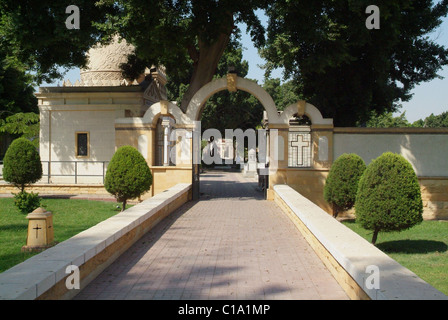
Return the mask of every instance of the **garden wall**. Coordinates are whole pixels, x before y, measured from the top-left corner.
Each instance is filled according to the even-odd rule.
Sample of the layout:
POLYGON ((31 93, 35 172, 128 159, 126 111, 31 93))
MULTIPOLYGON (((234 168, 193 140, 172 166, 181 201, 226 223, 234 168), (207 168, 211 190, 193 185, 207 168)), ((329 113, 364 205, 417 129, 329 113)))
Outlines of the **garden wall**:
POLYGON ((418 176, 421 189, 424 208, 423 219, 448 219, 448 128, 442 128, 435 129, 427 128, 334 128, 333 145, 333 154, 335 159, 344 153, 357 153, 368 164, 383 153, 388 151, 400 154, 410 162, 418 176))

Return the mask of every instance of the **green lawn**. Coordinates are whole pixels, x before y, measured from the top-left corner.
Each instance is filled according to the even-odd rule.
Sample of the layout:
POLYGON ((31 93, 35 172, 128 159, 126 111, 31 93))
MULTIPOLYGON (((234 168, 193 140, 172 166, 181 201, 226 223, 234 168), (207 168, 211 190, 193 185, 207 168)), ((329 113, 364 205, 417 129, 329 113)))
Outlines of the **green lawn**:
MULTIPOLYGON (((120 212, 115 202, 107 202, 83 200, 65 199, 43 199, 42 204, 47 210, 53 212, 54 238, 56 242, 61 242, 120 212)), ((22 214, 15 206, 12 198, 2 198, 0 201, 0 272, 4 271, 34 255, 36 253, 21 253, 22 246, 26 244, 28 221, 26 218, 26 214, 22 214)))
MULTIPOLYGON (((421 278, 448 296, 448 221, 424 221, 411 229, 400 232, 382 233, 380 231, 376 245, 377 247, 399 263, 414 272, 421 278)), ((372 237, 372 232, 364 229, 358 224, 353 221, 344 221, 345 225, 366 239, 370 242, 372 237)))

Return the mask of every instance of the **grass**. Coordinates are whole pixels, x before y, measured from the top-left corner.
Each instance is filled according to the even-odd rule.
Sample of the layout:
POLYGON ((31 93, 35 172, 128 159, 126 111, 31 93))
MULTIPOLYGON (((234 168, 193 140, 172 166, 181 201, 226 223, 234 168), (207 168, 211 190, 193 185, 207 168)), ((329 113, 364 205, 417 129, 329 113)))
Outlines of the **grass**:
MULTIPOLYGON (((376 246, 396 261, 416 274, 421 278, 443 293, 448 295, 448 221, 423 221, 422 223, 407 230, 401 232, 379 233, 376 246)), ((345 221, 344 224, 370 242, 372 238, 372 232, 364 229, 354 221, 345 221)))
MULTIPOLYGON (((42 199, 42 206, 53 213, 54 241, 61 242, 75 235, 120 212, 115 202, 108 202, 70 199, 42 199)), ((0 201, 0 273, 27 259, 37 253, 21 252, 21 248, 26 244, 28 221, 25 214, 23 214, 15 207, 13 198, 2 198, 0 201)))

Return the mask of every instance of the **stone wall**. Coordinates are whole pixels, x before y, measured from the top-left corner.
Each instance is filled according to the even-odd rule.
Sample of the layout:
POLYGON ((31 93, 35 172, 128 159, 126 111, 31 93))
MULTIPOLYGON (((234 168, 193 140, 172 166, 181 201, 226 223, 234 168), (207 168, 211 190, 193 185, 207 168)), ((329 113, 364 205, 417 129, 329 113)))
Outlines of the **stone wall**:
POLYGON ((334 159, 345 153, 355 153, 362 157, 367 165, 373 160, 385 152, 391 152, 400 154, 411 163, 418 177, 421 188, 424 211, 423 215, 424 219, 448 219, 448 128, 442 128, 349 128, 334 128, 334 159))
MULTIPOLYGON (((103 185, 93 185, 83 184, 85 185, 77 184, 34 184, 24 189, 28 192, 38 193, 41 195, 106 195, 108 194, 103 185)), ((7 194, 18 193, 19 189, 9 184, 3 183, 0 186, 0 194, 7 194)))
POLYGON ((151 189, 152 195, 156 195, 165 190, 174 186, 179 183, 192 183, 192 169, 189 167, 184 167, 168 166, 164 167, 158 166, 151 166, 150 168, 153 175, 153 185, 151 189))
POLYGON ((388 151, 400 154, 412 164, 418 177, 448 177, 448 129, 412 128, 390 128, 386 129, 368 128, 334 128, 334 159, 345 153, 357 153, 368 164, 383 153, 388 151))
POLYGON ((419 179, 421 187, 422 196, 424 211, 422 216, 426 219, 441 219, 448 220, 448 178, 439 178, 423 177, 419 179))
MULTIPOLYGON (((280 170, 276 177, 281 179, 275 181, 275 184, 286 184, 310 200, 328 213, 332 215, 332 208, 324 199, 323 195, 326 177, 328 176, 328 170, 299 170, 280 170)), ((431 177, 418 177, 422 195, 423 207, 423 218, 426 220, 434 220, 439 219, 444 220, 448 220, 448 178, 441 177, 437 178, 431 177)), ((350 217, 355 213, 353 209, 349 211, 339 213, 338 217, 350 217)))
MULTIPOLYGON (((331 214, 333 210, 324 199, 323 194, 326 179, 331 166, 330 162, 319 163, 318 138, 324 133, 328 137, 329 159, 336 159, 344 153, 355 153, 362 157, 367 165, 375 158, 388 151, 403 155, 412 165, 419 179, 424 209, 423 216, 425 220, 438 219, 448 219, 448 160, 448 129, 410 128, 389 128, 385 129, 367 128, 326 128, 325 132, 320 128, 312 127, 313 137, 313 164, 311 168, 295 168, 287 167, 281 161, 276 173, 270 177, 271 194, 274 184, 287 184, 327 212, 331 214)), ((339 214, 340 217, 347 216, 355 212, 351 211, 339 214)), ((283 159, 287 157, 287 151, 285 147, 283 159)))

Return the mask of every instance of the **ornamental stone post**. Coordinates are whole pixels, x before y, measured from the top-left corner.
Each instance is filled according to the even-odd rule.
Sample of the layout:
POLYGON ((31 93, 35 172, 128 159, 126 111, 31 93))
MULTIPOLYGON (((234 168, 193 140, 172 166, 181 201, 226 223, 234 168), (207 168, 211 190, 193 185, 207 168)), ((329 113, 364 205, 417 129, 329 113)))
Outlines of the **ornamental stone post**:
POLYGON ((26 245, 22 247, 22 251, 41 251, 46 249, 50 247, 54 244, 54 239, 53 222, 52 213, 40 207, 27 215, 28 223, 28 229, 26 245))

